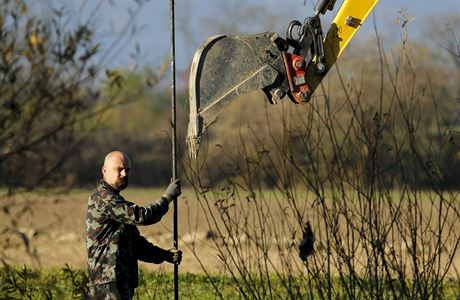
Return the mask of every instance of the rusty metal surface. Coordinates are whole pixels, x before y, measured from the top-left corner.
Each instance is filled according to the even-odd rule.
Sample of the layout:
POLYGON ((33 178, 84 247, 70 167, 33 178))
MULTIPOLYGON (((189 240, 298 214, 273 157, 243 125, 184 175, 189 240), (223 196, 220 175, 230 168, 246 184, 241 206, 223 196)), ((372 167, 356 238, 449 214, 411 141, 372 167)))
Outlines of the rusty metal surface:
MULTIPOLYGON (((224 108, 239 96, 255 90, 264 89, 270 98, 272 92, 270 86, 277 87, 279 96, 279 87, 283 86, 284 74, 283 58, 275 41, 278 37, 276 33, 265 33, 246 36, 216 36, 209 39, 198 49, 192 63, 189 87, 189 95, 190 107, 189 126, 187 140, 190 157, 197 157, 202 132, 213 123, 224 108)), ((287 93, 287 83, 285 88, 282 92, 287 93)))
POLYGON ((303 57, 292 53, 283 52, 284 63, 285 65, 286 74, 290 89, 290 93, 297 104, 301 104, 309 101, 311 97, 311 92, 309 86, 307 82, 306 71, 306 67, 307 63, 303 57))

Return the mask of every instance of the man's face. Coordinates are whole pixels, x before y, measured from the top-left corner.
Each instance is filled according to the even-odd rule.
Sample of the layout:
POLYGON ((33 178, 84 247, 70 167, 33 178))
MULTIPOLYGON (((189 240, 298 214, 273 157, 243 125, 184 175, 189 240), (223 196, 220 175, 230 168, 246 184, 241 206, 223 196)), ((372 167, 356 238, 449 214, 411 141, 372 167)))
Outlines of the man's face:
POLYGON ((104 181, 111 185, 113 187, 119 190, 122 190, 127 187, 128 183, 129 176, 131 169, 131 164, 129 158, 125 155, 120 153, 116 153, 107 158, 102 168, 103 177, 104 181))

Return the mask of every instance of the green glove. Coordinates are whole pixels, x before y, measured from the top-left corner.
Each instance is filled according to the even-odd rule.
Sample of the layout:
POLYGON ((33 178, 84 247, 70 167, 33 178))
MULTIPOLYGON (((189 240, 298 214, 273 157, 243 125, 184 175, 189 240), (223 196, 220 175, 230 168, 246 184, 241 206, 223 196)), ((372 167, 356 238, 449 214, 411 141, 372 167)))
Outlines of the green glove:
POLYGON ((180 179, 176 179, 176 180, 170 183, 167 188, 163 196, 165 198, 170 202, 181 194, 180 179))

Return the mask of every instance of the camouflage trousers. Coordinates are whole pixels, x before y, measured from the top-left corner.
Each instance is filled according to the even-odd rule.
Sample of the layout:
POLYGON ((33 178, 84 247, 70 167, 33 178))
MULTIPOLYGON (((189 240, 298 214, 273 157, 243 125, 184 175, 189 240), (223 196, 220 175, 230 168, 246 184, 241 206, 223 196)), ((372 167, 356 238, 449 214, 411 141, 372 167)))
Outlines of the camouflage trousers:
POLYGON ((124 283, 110 282, 111 283, 102 284, 89 287, 88 299, 93 300, 131 300, 134 295, 134 288, 130 287, 128 284, 124 283))

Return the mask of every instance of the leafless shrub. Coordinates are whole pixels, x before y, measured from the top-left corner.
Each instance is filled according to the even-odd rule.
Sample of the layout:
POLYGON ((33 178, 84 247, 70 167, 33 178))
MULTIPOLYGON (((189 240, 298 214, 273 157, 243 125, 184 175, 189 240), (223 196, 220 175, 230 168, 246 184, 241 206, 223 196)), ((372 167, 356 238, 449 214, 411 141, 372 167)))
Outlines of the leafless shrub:
MULTIPOLYGON (((337 69, 336 75, 342 92, 331 93, 323 86, 323 97, 316 97, 307 109, 286 104, 275 110, 267 107, 266 129, 240 128, 239 141, 229 150, 221 143, 214 149, 208 143, 197 162, 185 161, 188 179, 195 189, 200 206, 206 215, 209 228, 216 233, 210 236, 222 264, 222 273, 232 277, 234 287, 245 299, 387 299, 422 299, 446 297, 444 287, 449 277, 459 280, 457 255, 460 241, 458 193, 453 189, 451 173, 458 164, 458 138, 454 128, 459 113, 443 109, 447 104, 439 105, 439 87, 430 85, 431 79, 418 71, 406 33, 403 46, 389 54, 378 39, 375 73, 368 75, 378 79, 367 86, 357 79, 349 79, 337 69), (314 253, 303 261, 299 258, 298 247, 307 221, 312 225, 314 234, 314 253), (208 176, 220 170, 221 177, 208 176)), ((449 93, 444 101, 456 101, 449 93)), ((191 248, 198 260, 201 255, 191 248)))

